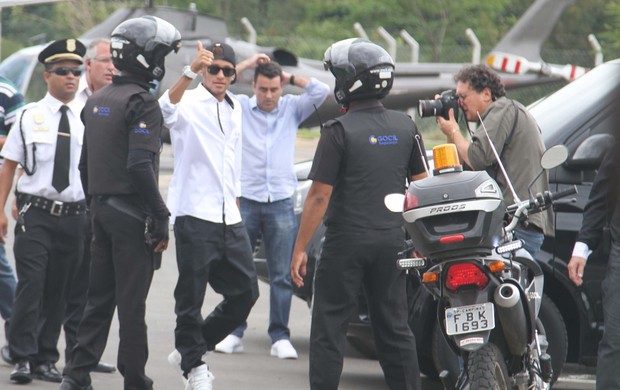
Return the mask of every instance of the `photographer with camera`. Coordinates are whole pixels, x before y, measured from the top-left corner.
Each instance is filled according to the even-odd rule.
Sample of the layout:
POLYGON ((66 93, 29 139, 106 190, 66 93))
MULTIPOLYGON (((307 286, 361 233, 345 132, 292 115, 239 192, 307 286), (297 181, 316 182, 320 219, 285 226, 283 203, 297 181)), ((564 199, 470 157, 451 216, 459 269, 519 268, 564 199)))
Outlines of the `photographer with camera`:
MULTIPOLYGON (((460 159, 472 170, 486 170, 497 182, 501 187, 506 204, 513 204, 514 200, 505 178, 501 173, 490 144, 492 142, 520 200, 530 198, 529 193, 542 193, 549 188, 547 172, 543 173, 533 184, 529 182, 541 172, 540 160, 545 149, 539 128, 535 120, 521 103, 507 98, 504 87, 498 74, 486 65, 468 65, 455 74, 456 91, 447 91, 437 98, 433 105, 426 101, 420 101, 420 116, 437 115, 437 123, 449 142, 456 145, 460 159), (467 121, 479 124, 473 132, 468 128, 471 136, 471 142, 462 134, 457 121, 460 106, 467 121), (436 110, 424 109, 430 106, 436 107, 436 110), (479 122, 484 122, 484 128, 479 122)), ((517 238, 524 241, 524 247, 534 256, 542 245, 545 235, 553 236, 552 210, 548 209, 544 212, 532 214, 529 218, 529 223, 518 228, 515 232, 517 238)))

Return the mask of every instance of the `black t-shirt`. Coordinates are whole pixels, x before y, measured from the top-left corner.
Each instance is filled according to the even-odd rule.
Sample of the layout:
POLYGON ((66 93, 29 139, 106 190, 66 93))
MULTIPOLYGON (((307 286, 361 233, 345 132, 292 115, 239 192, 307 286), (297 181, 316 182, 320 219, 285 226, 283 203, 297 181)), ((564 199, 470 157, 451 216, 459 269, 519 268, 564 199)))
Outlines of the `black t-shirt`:
MULTIPOLYGON (((139 149, 158 154, 161 148, 161 137, 163 126, 163 120, 158 101, 148 92, 149 84, 127 77, 115 77, 112 84, 98 91, 89 98, 82 113, 82 119, 85 125, 84 141, 80 169, 87 167, 87 182, 89 195, 104 195, 135 194, 136 190, 127 170, 127 166, 129 150, 139 149)), ((154 164, 155 173, 159 172, 156 158, 154 164)))
POLYGON ((321 136, 315 155, 309 178, 334 187, 326 217, 326 225, 343 225, 374 229, 386 229, 400 226, 402 222, 401 214, 389 212, 384 205, 383 198, 390 193, 404 193, 407 178, 424 172, 425 157, 424 144, 412 119, 403 113, 385 109, 376 99, 359 103, 345 115, 336 120, 327 122, 321 130, 321 136))

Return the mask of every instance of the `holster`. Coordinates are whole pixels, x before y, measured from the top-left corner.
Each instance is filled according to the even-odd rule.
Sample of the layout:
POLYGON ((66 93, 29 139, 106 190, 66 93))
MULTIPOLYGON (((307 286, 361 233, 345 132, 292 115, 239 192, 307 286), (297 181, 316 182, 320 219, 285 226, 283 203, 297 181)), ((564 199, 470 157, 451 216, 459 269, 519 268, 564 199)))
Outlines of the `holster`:
POLYGON ((151 255, 155 271, 161 267, 162 256, 162 252, 155 252, 154 250, 157 244, 151 237, 152 227, 153 229, 152 217, 143 210, 137 207, 121 197, 113 196, 100 197, 104 203, 121 212, 129 216, 130 216, 144 224, 145 228, 144 227, 145 244, 147 249, 151 255))

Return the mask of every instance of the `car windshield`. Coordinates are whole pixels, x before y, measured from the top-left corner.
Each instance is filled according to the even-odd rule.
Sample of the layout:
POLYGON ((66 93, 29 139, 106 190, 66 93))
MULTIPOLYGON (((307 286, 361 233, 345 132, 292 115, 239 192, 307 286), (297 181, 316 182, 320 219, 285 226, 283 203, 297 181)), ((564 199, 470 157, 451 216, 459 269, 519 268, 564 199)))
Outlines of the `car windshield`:
POLYGON ((0 75, 10 80, 21 90, 23 85, 27 82, 27 78, 29 75, 28 69, 29 71, 33 62, 34 54, 16 54, 9 57, 0 64, 0 75))
POLYGON ((592 70, 546 98, 536 102, 529 106, 529 110, 536 119, 546 140, 553 138, 567 126, 574 126, 590 118, 585 113, 599 111, 601 105, 606 105, 605 101, 615 90, 620 81, 620 60, 616 60, 598 66, 592 70), (575 99, 576 95, 580 98, 575 99))
POLYGON ((47 87, 43 77, 44 66, 37 61, 37 56, 44 46, 38 45, 24 49, 12 54, 0 64, 0 75, 8 79, 14 83, 20 92, 24 95, 27 102, 39 101, 47 93, 47 87))

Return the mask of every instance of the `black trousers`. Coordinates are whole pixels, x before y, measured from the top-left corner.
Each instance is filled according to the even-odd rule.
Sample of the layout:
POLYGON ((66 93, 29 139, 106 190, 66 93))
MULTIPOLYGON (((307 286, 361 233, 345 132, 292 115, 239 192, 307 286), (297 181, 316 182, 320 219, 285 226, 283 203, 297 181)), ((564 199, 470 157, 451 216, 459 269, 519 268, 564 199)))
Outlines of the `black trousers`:
POLYGON ((92 232, 89 214, 89 218, 84 225, 84 248, 82 260, 80 265, 76 270, 75 274, 72 280, 69 284, 69 290, 67 294, 63 328, 65 336, 65 363, 71 361, 71 352, 77 343, 77 330, 83 314, 86 303, 89 280, 91 257, 90 247, 92 238, 92 232))
POLYGON ((310 379, 311 389, 322 390, 337 390, 342 370, 348 323, 357 308, 358 295, 362 287, 365 291, 379 359, 387 385, 393 390, 409 390, 421 388, 415 339, 408 325, 405 274, 397 269, 395 263, 397 253, 402 247, 404 236, 402 229, 378 230, 359 230, 328 227, 321 257, 316 269, 310 343, 310 379))
POLYGON ((98 363, 105 348, 115 308, 117 309, 120 328, 117 366, 124 379, 124 390, 151 390, 154 382, 144 373, 148 355, 147 327, 145 320, 146 300, 154 272, 151 253, 147 249, 144 242, 144 224, 100 201, 95 198, 91 203, 91 211, 93 238, 91 246, 91 267, 87 301, 77 335, 77 344, 72 353, 72 358, 66 367, 63 374, 70 377, 81 385, 91 384, 90 372, 98 363))
POLYGON ((258 285, 249 238, 243 223, 228 226, 221 223, 213 223, 188 216, 176 217, 174 228, 179 276, 174 293, 176 302, 175 309, 177 320, 175 332, 175 345, 182 357, 181 369, 186 373, 202 363, 201 358, 204 353, 214 349, 215 345, 246 320, 252 307, 258 298, 258 285), (205 319, 201 314, 207 283, 218 293, 224 296, 222 301, 205 319))
POLYGON ((59 357, 57 345, 62 323, 66 294, 76 268, 80 265, 83 249, 83 227, 86 215, 62 216, 55 216, 41 209, 30 207, 23 217, 24 225, 17 224, 15 231, 14 252, 18 282, 9 333, 9 344, 11 356, 17 361, 28 360, 35 364, 58 361, 59 357))

